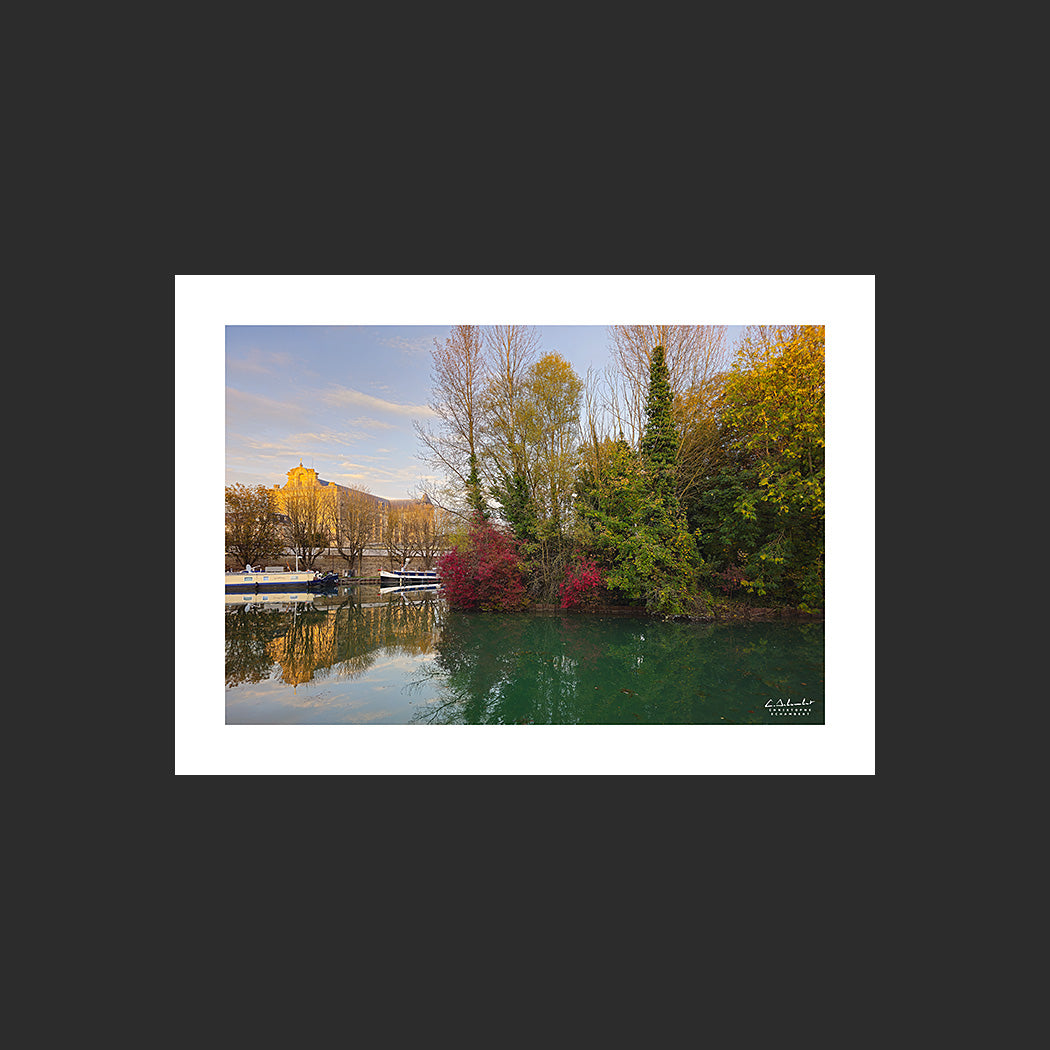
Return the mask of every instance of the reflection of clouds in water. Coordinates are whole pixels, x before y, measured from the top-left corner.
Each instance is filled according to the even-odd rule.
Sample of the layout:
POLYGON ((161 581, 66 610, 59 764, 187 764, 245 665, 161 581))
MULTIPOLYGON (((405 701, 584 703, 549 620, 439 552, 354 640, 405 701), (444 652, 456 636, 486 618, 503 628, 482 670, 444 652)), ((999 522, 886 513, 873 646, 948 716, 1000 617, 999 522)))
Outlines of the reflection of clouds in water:
POLYGON ((396 653, 374 662, 368 669, 351 676, 316 677, 293 688, 277 678, 227 691, 227 724, 307 724, 313 722, 325 724, 405 724, 413 705, 432 702, 433 697, 419 694, 413 680, 422 663, 433 663, 434 653, 417 658, 396 653))
POLYGON ((421 671, 434 666, 442 611, 439 602, 430 596, 421 601, 373 601, 374 595, 366 594, 367 601, 349 600, 344 594, 289 613, 270 608, 248 617, 240 606, 227 614, 227 724, 408 724, 413 709, 432 695, 435 687, 417 683, 421 671))

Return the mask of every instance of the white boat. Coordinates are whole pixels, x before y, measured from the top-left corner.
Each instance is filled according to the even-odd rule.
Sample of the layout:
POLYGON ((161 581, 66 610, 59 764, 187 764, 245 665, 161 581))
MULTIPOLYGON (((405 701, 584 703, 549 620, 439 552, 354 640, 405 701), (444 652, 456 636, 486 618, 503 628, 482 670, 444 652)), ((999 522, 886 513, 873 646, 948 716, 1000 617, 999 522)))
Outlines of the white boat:
POLYGON ((440 577, 436 570, 407 570, 403 569, 394 571, 380 570, 380 587, 403 586, 415 586, 423 584, 440 584, 440 577))
POLYGON ((409 584, 399 584, 394 586, 380 584, 379 593, 382 597, 394 594, 437 593, 441 588, 440 581, 436 582, 428 582, 409 584))

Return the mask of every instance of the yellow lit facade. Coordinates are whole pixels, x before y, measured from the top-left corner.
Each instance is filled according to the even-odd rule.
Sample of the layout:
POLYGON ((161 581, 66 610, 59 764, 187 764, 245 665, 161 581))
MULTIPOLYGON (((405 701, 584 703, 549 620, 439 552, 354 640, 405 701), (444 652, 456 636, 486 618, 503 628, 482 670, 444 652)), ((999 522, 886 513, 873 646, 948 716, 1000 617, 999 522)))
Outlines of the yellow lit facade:
MULTIPOLYGON (((355 490, 319 478, 316 470, 304 467, 301 463, 287 472, 287 482, 283 487, 275 484, 273 488, 278 512, 285 513, 289 500, 299 494, 316 489, 321 499, 328 503, 330 511, 334 514, 338 508, 355 490)), ((389 500, 367 493, 360 493, 377 505, 378 511, 370 542, 377 545, 381 543, 390 512, 416 505, 427 506, 433 514, 433 505, 426 494, 420 499, 389 500)))

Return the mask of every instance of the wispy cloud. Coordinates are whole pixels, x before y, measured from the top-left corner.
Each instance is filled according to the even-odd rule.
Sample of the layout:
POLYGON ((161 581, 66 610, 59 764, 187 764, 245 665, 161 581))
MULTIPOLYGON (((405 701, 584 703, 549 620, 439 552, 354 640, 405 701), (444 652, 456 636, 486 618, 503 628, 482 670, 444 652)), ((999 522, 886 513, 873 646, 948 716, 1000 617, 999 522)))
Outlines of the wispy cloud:
POLYGON ((377 341, 382 344, 405 353, 414 354, 426 354, 432 349, 433 342, 431 337, 422 335, 411 337, 406 337, 398 335, 386 335, 380 337, 377 341))
POLYGON ((339 387, 332 387, 322 393, 321 398, 325 403, 335 406, 357 406, 375 411, 409 417, 432 416, 437 414, 427 405, 406 405, 393 402, 349 388, 339 387))
POLYGON ((237 358, 226 357, 226 366, 228 371, 235 372, 258 374, 274 374, 289 367, 293 361, 292 355, 285 352, 267 351, 257 348, 252 348, 245 357, 237 358))
POLYGON ((242 417, 249 418, 254 421, 287 423, 304 420, 303 406, 293 401, 282 401, 238 390, 231 387, 226 387, 226 411, 228 424, 242 417))

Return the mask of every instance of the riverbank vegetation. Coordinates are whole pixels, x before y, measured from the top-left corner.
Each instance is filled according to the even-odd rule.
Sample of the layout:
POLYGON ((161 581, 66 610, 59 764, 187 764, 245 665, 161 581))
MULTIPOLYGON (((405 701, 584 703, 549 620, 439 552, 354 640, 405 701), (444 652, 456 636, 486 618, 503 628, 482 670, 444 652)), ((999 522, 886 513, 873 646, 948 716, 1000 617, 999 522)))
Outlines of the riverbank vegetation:
POLYGON ((556 603, 567 609, 626 604, 662 615, 722 618, 731 610, 796 611, 813 617, 824 607, 824 330, 822 326, 750 326, 731 349, 720 326, 621 326, 611 329, 611 367, 603 374, 580 377, 557 352, 541 353, 534 328, 456 326, 444 346, 435 345, 432 406, 440 423, 416 430, 427 459, 453 481, 440 500, 459 511, 467 524, 439 563, 453 607, 497 610, 556 603))

